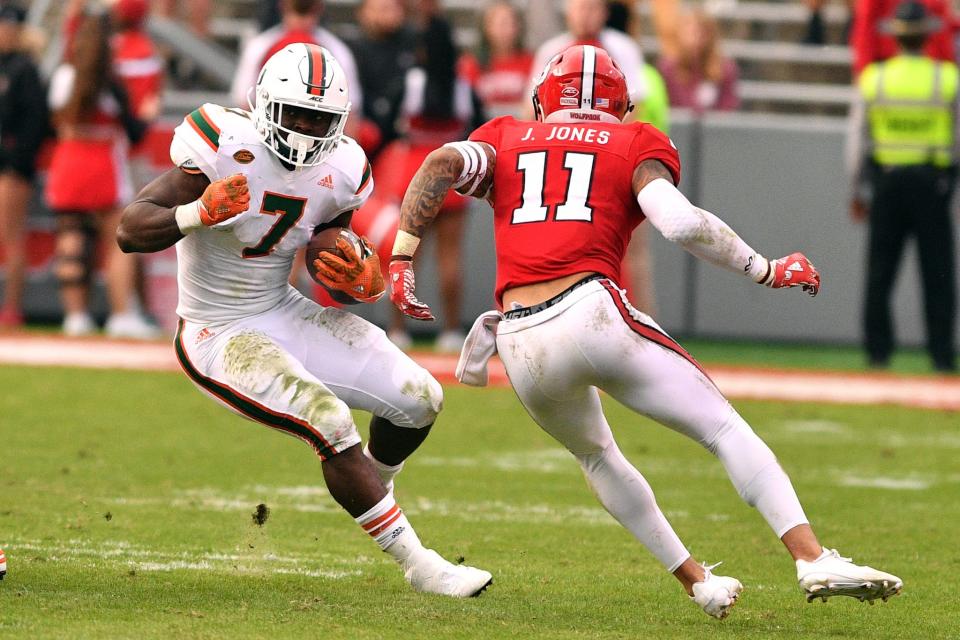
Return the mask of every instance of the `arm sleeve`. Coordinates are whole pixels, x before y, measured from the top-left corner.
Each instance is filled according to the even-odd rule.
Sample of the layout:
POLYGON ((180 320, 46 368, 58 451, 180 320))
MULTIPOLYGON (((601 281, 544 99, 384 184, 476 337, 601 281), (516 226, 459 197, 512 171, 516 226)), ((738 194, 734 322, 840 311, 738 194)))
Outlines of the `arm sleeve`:
POLYGON ((769 266, 768 260, 752 249, 727 225, 715 215, 692 205, 683 194, 666 180, 658 178, 645 186, 637 196, 637 201, 651 224, 667 239, 680 245, 691 254, 710 263, 733 272, 745 275, 756 282, 762 282, 768 274, 769 266))
POLYGON ((219 146, 220 126, 219 121, 224 112, 222 107, 208 103, 190 113, 175 130, 170 152, 172 163, 188 172, 201 171, 212 182, 220 178, 217 169, 217 162, 219 146))

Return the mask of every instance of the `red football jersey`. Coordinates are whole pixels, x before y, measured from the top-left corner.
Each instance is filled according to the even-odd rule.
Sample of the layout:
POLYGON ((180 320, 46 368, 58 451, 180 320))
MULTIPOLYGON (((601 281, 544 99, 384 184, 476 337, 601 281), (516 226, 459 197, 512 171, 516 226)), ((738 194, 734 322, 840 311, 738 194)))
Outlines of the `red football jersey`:
POLYGON ((644 219, 632 190, 632 175, 637 165, 648 158, 660 161, 670 170, 675 184, 680 180, 680 158, 670 139, 648 123, 634 122, 627 124, 516 121, 511 115, 489 121, 471 134, 470 140, 487 143, 494 147, 497 155, 493 185, 494 224, 497 258, 496 300, 501 303, 504 290, 590 270, 619 281, 620 266, 634 228, 644 219))

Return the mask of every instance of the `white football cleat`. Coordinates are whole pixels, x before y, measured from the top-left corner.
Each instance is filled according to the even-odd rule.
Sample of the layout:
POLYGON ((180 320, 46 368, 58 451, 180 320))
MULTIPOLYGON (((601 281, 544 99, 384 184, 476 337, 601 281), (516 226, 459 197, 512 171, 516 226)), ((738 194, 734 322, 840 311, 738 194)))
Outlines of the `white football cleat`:
POLYGON ((459 598, 477 597, 492 583, 492 575, 486 571, 463 565, 455 565, 442 558, 438 553, 430 549, 423 549, 410 559, 405 574, 406 579, 416 591, 436 594, 459 598))
POLYGON ((703 565, 706 574, 703 581, 695 583, 692 588, 694 595, 689 597, 707 614, 718 619, 723 619, 729 614, 729 610, 735 605, 743 587, 739 580, 731 577, 712 575, 712 570, 721 563, 710 566, 703 565))
POLYGON ((0 549, 0 580, 3 580, 6 574, 7 569, 7 565, 5 555, 2 549, 0 549))
POLYGON ((819 558, 811 562, 800 560, 796 561, 798 582, 809 602, 820 597, 825 603, 827 598, 835 596, 847 596, 872 603, 877 598, 885 601, 901 592, 902 580, 894 575, 865 566, 856 565, 851 562, 851 558, 841 557, 836 550, 825 548, 819 558))

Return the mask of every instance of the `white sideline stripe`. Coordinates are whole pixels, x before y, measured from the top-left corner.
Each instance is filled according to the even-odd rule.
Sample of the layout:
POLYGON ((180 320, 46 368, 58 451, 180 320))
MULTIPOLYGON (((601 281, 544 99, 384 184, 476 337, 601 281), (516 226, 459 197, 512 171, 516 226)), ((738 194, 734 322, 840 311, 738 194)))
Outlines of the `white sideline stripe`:
MULTIPOLYGON (((873 405, 888 404, 941 410, 960 411, 960 377, 942 378, 915 376, 896 377, 891 375, 775 370, 721 367, 707 367, 709 374, 724 394, 731 398, 742 399, 873 405)), ((103 339, 66 339, 59 337, 19 335, 0 335, 0 363, 39 366, 70 366, 87 368, 173 371, 180 370, 172 346, 163 342, 126 342, 103 339)), ((453 382, 457 356, 422 353, 412 353, 412 358, 444 382, 453 382)), ((508 382, 502 363, 496 358, 490 362, 489 373, 492 386, 506 386, 508 382)))
MULTIPOLYGON (((167 505, 175 507, 219 512, 234 511, 249 511, 257 504, 257 499, 223 498, 212 497, 198 498, 128 498, 120 497, 106 499, 112 504, 128 506, 140 506, 167 505)), ((342 510, 336 504, 316 504, 302 503, 280 504, 274 502, 272 508, 281 508, 306 513, 340 514, 342 510)))
POLYGON ((785 430, 795 433, 806 434, 829 434, 833 435, 850 433, 850 428, 845 424, 833 421, 821 420, 803 420, 801 421, 787 421, 783 423, 785 430))
MULTIPOLYGON (((496 501, 438 500, 420 496, 404 501, 403 508, 409 515, 430 514, 451 517, 470 522, 547 522, 559 524, 569 522, 597 525, 617 525, 616 521, 602 508, 591 506, 561 506, 545 503, 512 503, 496 501)), ((342 510, 330 499, 321 503, 304 501, 303 497, 286 495, 287 501, 278 498, 287 487, 265 487, 257 484, 259 498, 245 493, 230 494, 211 487, 191 489, 180 492, 174 497, 129 498, 125 497, 107 498, 105 502, 132 507, 171 507, 215 512, 234 511, 250 511, 257 500, 266 496, 271 509, 276 512, 288 511, 306 513, 340 514, 342 510)), ((208 553, 198 554, 180 554, 176 559, 193 560, 242 560, 244 556, 227 556, 208 553)), ((127 544, 97 552, 105 555, 118 556, 137 554, 127 544)), ((697 514, 696 518, 703 518, 713 521, 725 521, 730 517, 725 514, 697 514)), ((691 513, 680 510, 670 510, 668 516, 678 519, 691 517, 691 513)), ((266 556, 279 562, 298 562, 305 559, 297 556, 289 558, 266 556)), ((547 454, 561 454, 566 458, 571 456, 560 450, 543 452, 547 454)), ((363 558, 356 558, 350 564, 363 563, 363 558)), ((578 468, 571 459, 569 466, 571 470, 578 468)))
POLYGON ((503 471, 529 471, 541 473, 576 473, 579 469, 574 457, 567 450, 558 448, 541 451, 516 451, 484 454, 472 457, 464 456, 445 457, 441 456, 426 456, 417 458, 417 464, 426 466, 495 469, 503 471))
POLYGON ((36 540, 4 540, 8 555, 25 551, 43 552, 45 559, 53 561, 72 561, 97 566, 96 559, 126 561, 126 566, 139 571, 162 571, 189 570, 256 575, 271 574, 294 575, 333 579, 363 575, 361 569, 317 569, 298 566, 333 560, 335 564, 353 566, 372 563, 370 559, 362 557, 352 559, 326 554, 327 558, 303 556, 279 556, 267 553, 260 556, 188 551, 171 552, 132 547, 128 541, 108 541, 94 545, 82 540, 70 540, 65 543, 53 543, 36 540), (289 566, 268 566, 273 563, 285 564, 289 566))
POLYGON ((0 363, 40 366, 72 366, 90 368, 152 370, 179 370, 172 344, 155 342, 135 343, 85 339, 77 340, 7 336, 0 338, 0 363))
POLYGON ((925 480, 910 478, 870 477, 848 476, 841 477, 838 484, 849 487, 860 487, 895 490, 910 490, 915 491, 929 489, 933 483, 925 480))

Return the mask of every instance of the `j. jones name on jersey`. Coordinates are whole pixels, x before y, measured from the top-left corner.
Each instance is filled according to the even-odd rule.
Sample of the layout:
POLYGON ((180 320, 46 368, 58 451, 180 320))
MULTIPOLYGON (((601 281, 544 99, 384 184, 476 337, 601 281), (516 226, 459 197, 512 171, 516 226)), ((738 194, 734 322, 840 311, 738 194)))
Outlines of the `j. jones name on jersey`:
MULTIPOLYGON (((544 140, 545 141, 566 141, 592 143, 604 145, 608 143, 610 136, 609 131, 601 130, 599 131, 589 127, 563 126, 552 126, 544 140)), ((527 141, 536 139, 533 133, 534 128, 530 126, 521 141, 527 141)))

